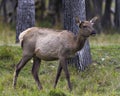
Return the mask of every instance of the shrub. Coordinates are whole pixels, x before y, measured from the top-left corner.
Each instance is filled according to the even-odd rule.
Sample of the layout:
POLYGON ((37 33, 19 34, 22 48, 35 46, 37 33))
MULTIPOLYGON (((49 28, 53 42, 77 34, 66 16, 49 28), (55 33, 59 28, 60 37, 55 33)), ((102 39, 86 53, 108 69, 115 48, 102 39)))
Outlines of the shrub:
POLYGON ((66 94, 59 90, 52 90, 49 92, 49 96, 68 96, 66 94))

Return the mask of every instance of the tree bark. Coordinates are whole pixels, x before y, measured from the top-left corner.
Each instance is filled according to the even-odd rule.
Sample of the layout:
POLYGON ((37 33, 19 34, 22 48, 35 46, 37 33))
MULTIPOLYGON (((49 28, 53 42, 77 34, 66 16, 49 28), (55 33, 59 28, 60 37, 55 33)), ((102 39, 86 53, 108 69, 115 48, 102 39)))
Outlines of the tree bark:
MULTIPOLYGON (((64 17, 64 29, 72 31, 76 36, 78 33, 79 28, 78 27, 75 22, 75 20, 76 16, 80 18, 81 21, 86 20, 85 4, 85 0, 63 0, 62 5, 63 5, 64 17)), ((73 64, 75 64, 76 65, 78 69, 84 70, 84 68, 90 64, 91 64, 91 57, 89 44, 88 40, 87 40, 82 50, 76 53, 76 56, 68 61, 68 63, 73 64)))
POLYGON ((116 29, 120 29, 120 0, 116 0, 115 2, 116 6, 115 11, 115 25, 116 29))
POLYGON ((3 6, 3 19, 4 17, 3 22, 7 23, 7 13, 6 4, 7 0, 2 0, 0 5, 0 9, 1 11, 3 6))
POLYGON ((99 15, 101 18, 102 14, 102 6, 103 0, 91 0, 93 1, 93 5, 94 11, 95 12, 94 15, 99 15))
POLYGON ((44 18, 44 14, 46 9, 45 6, 46 2, 45 1, 47 0, 34 0, 36 1, 35 4, 35 10, 36 14, 35 17, 36 15, 36 20, 42 21, 44 18))
POLYGON ((20 33, 26 29, 35 25, 35 7, 34 0, 18 0, 17 15, 16 30, 16 43, 20 42, 19 41, 19 39, 18 38, 20 33))
POLYGON ((92 9, 94 9, 92 5, 94 5, 92 4, 94 3, 89 0, 85 0, 86 12, 86 18, 87 20, 91 19, 94 15, 94 10, 92 9))
POLYGON ((10 0, 11 4, 13 10, 12 13, 11 12, 9 19, 10 17, 9 23, 15 24, 16 26, 16 11, 18 3, 18 0, 10 0))
POLYGON ((52 23, 52 25, 54 25, 58 23, 59 22, 60 24, 61 20, 61 13, 62 1, 60 0, 49 0, 48 13, 49 17, 50 16, 52 23))
POLYGON ((112 0, 106 0, 105 9, 104 16, 103 14, 102 21, 102 27, 105 29, 109 29, 111 26, 112 25, 111 20, 111 14, 110 16, 111 12, 111 8, 112 0))
MULTIPOLYGON (((99 21, 101 21, 96 24, 95 23, 95 27, 98 33, 100 33, 102 29, 102 23, 101 25, 102 19, 102 10, 103 0, 92 0, 93 4, 93 10, 94 14, 92 15, 97 16, 99 16, 99 21)), ((87 13, 87 12, 86 11, 86 13, 87 13)), ((88 18, 88 17, 87 16, 87 18, 88 18)))

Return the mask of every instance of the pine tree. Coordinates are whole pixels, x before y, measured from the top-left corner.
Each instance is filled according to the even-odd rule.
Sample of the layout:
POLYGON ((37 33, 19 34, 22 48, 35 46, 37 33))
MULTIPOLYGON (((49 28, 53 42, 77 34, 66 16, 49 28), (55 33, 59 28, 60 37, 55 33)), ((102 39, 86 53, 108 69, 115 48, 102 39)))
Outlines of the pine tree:
POLYGON ((16 27, 16 43, 20 42, 19 41, 19 39, 18 38, 20 33, 26 29, 35 25, 35 7, 34 0, 18 0, 17 14, 16 27))

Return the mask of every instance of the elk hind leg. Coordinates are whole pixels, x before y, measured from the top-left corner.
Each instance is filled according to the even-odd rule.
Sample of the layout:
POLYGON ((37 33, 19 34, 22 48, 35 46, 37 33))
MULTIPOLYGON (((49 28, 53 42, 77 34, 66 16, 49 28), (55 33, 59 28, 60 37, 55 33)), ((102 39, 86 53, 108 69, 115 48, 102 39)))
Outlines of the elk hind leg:
POLYGON ((32 74, 34 78, 36 83, 37 83, 39 90, 43 89, 42 88, 42 85, 41 84, 38 76, 38 72, 40 67, 41 59, 40 59, 37 57, 33 57, 33 61, 32 74))
POLYGON ((32 57, 33 56, 23 56, 19 63, 17 64, 15 69, 13 81, 13 85, 14 89, 16 86, 17 78, 19 74, 19 73, 21 70, 25 65, 32 57))

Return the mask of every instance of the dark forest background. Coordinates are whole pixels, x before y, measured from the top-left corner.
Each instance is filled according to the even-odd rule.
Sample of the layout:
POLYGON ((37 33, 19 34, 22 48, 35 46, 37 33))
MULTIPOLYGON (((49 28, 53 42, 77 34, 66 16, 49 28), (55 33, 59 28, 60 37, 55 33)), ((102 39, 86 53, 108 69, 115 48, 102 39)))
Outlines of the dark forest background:
MULTIPOLYGON (((85 1, 86 5, 86 19, 88 20, 92 18, 94 16, 99 16, 99 21, 96 27, 96 28, 99 34, 101 32, 109 33, 109 31, 101 31, 104 30, 119 29, 120 27, 120 0, 87 0, 85 1)), ((62 8, 62 0, 35 0, 35 13, 36 11, 35 17, 37 22, 35 23, 42 27, 54 27, 61 28, 62 26, 62 15, 63 17, 62 8)), ((18 1, 16 0, 0 0, 0 21, 5 23, 9 23, 10 24, 15 25, 16 21, 16 11, 18 3, 18 1)))

